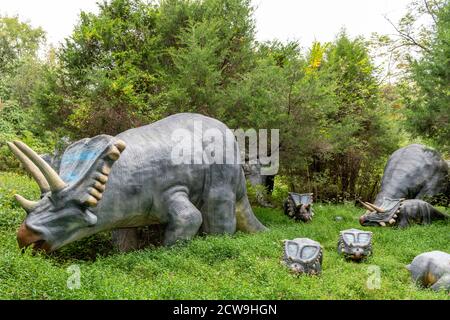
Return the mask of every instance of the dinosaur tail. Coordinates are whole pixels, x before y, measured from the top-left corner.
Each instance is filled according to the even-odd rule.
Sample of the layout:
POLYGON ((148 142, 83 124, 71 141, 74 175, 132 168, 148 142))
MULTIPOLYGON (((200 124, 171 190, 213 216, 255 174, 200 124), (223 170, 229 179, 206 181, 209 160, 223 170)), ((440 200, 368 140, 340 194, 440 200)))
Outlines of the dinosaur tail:
POLYGON ((450 215, 447 214, 438 210, 433 208, 435 210, 432 213, 434 219, 439 220, 445 220, 450 221, 450 215))
POLYGON ((251 233, 263 231, 268 230, 257 218, 254 214, 250 205, 247 194, 246 187, 246 181, 243 169, 241 168, 239 175, 238 187, 236 195, 237 202, 235 211, 236 213, 236 226, 237 230, 251 233))
POLYGON ((450 216, 447 214, 438 210, 429 204, 425 202, 425 204, 428 210, 430 219, 431 221, 429 222, 436 220, 450 220, 450 216))
POLYGON ((252 233, 268 230, 257 218, 254 214, 250 205, 247 195, 243 195, 241 199, 237 201, 236 206, 236 210, 237 230, 252 233))

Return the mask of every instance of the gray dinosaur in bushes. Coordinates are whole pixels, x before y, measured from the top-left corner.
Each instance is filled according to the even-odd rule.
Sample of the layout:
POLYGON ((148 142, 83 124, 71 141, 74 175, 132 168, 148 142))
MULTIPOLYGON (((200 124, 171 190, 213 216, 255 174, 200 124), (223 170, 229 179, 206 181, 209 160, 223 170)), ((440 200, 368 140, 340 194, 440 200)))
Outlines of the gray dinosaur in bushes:
MULTIPOLYGON (((102 135, 78 141, 68 147, 62 156, 59 174, 30 148, 20 141, 8 143, 9 147, 35 179, 42 192, 40 201, 30 201, 19 195, 14 196, 27 212, 27 216, 18 231, 17 237, 20 248, 30 246, 47 251, 53 251, 69 243, 104 230, 120 228, 130 228, 155 224, 165 225, 163 244, 171 245, 180 240, 188 240, 199 232, 216 234, 233 233, 237 230, 248 232, 258 232, 266 229, 253 214, 247 197, 244 174, 240 162, 231 163, 224 158, 231 154, 238 155, 240 150, 233 136, 232 143, 218 144, 214 141, 214 148, 222 148, 224 161, 207 162, 173 162, 173 150, 191 150, 191 143, 199 145, 204 150, 212 145, 202 139, 205 132, 210 129, 223 137, 234 135, 224 124, 214 119, 197 114, 184 113, 171 116, 149 125, 128 130, 116 136, 102 135), (181 129, 184 137, 191 136, 193 140, 173 141, 170 134, 181 129), (203 131, 197 132, 196 123, 201 125, 203 131)), ((194 159, 198 154, 194 147, 194 159)))
POLYGON ((406 227, 412 224, 428 224, 436 220, 449 220, 450 216, 437 210, 430 204, 420 199, 427 197, 447 193, 449 182, 449 168, 447 163, 438 152, 425 146, 417 144, 413 144, 395 151, 390 157, 385 167, 380 190, 373 204, 368 202, 360 202, 367 210, 365 214, 360 217, 360 224, 364 226, 393 226, 406 227))
POLYGON ((447 163, 438 152, 423 145, 417 144, 412 144, 397 150, 389 158, 384 170, 380 191, 376 197, 374 204, 378 206, 382 204, 384 198, 397 199, 403 198, 408 199, 422 199, 427 196, 434 196, 440 194, 446 193, 449 185, 449 167, 447 163))

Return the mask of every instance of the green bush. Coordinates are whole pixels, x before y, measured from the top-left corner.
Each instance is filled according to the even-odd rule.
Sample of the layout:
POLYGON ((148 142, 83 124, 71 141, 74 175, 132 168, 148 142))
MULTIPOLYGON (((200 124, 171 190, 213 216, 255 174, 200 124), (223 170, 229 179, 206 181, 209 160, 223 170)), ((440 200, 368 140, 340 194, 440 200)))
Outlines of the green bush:
POLYGON ((285 181, 284 177, 280 176, 276 176, 275 178, 274 185, 272 193, 270 197, 270 202, 275 206, 282 209, 284 201, 287 197, 288 196, 289 188, 286 182, 285 181))
POLYGON ((251 204, 253 205, 257 205, 261 203, 262 202, 267 201, 268 196, 266 187, 263 185, 255 185, 255 186, 251 184, 247 180, 246 184, 247 190, 247 195, 251 204))
POLYGON ((8 101, 0 106, 0 171, 17 171, 19 168, 19 162, 8 148, 6 143, 15 140, 21 140, 29 146, 39 154, 50 152, 53 152, 56 138, 51 132, 42 132, 33 126, 33 112, 20 107, 13 101, 8 101))

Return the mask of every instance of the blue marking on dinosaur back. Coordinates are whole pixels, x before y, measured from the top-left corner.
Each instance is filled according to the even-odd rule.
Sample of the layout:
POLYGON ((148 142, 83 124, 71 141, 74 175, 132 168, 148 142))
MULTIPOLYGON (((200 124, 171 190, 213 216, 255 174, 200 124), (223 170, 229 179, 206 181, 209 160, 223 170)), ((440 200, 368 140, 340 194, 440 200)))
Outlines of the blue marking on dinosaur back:
POLYGON ((70 184, 76 183, 85 176, 88 171, 92 166, 100 155, 105 151, 113 137, 106 135, 100 135, 95 137, 83 139, 71 145, 65 152, 61 160, 59 174, 64 181, 70 184))
POLYGON ((83 173, 89 168, 93 161, 97 158, 99 154, 103 150, 85 150, 78 153, 71 153, 63 156, 61 163, 61 167, 69 169, 62 174, 61 177, 65 182, 70 183, 78 180, 83 173))
POLYGON ((75 181, 79 178, 79 175, 77 173, 73 172, 72 172, 67 175, 63 177, 63 180, 68 183, 75 181))
POLYGON ((98 152, 87 150, 89 151, 82 151, 81 153, 77 154, 71 154, 63 157, 62 161, 61 162, 62 165, 68 164, 74 162, 91 160, 96 158, 98 152))

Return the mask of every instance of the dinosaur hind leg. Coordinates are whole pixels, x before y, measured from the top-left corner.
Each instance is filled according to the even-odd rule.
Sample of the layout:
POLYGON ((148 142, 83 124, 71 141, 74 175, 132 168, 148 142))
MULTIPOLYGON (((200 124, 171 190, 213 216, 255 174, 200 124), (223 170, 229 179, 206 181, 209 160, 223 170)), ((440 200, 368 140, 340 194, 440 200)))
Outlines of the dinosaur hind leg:
POLYGON ((248 199, 247 195, 245 195, 237 202, 236 209, 237 229, 242 231, 251 233, 268 230, 256 217, 253 212, 248 199))
POLYGON ((200 210, 203 214, 203 219, 202 232, 209 234, 233 234, 236 230, 236 218, 234 213, 235 211, 235 195, 231 189, 226 186, 213 186, 209 191, 200 210))

